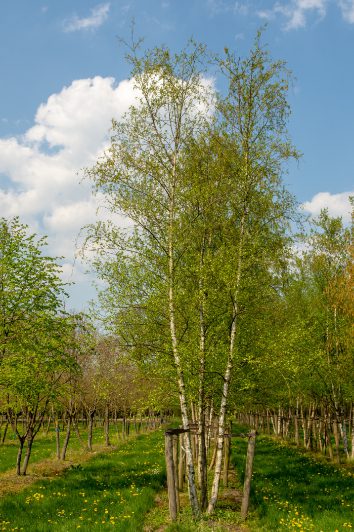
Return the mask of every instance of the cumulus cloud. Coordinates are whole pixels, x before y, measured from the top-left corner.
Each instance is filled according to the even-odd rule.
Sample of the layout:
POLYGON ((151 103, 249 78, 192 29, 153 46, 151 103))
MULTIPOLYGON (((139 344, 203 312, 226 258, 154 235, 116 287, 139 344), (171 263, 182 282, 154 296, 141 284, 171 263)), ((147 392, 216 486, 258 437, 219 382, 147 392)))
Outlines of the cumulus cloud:
POLYGON ((82 30, 95 29, 101 26, 105 21, 107 19, 110 8, 110 3, 104 3, 92 8, 89 16, 81 18, 76 15, 69 19, 65 20, 63 24, 63 28, 65 32, 73 32, 82 30))
POLYGON ((354 191, 348 192, 333 194, 327 192, 321 192, 317 194, 309 201, 303 203, 302 208, 313 216, 316 216, 320 214, 321 210, 327 208, 330 215, 337 217, 341 216, 346 223, 350 221, 351 215, 351 207, 349 199, 350 196, 354 196, 354 191))
MULTIPOLYGON (((22 221, 28 223, 32 231, 48 234, 49 252, 55 256, 66 256, 64 271, 66 278, 74 259, 76 238, 82 226, 95 221, 97 212, 100 219, 107 219, 108 213, 102 208, 103 198, 99 196, 93 197, 90 184, 82 181, 80 169, 93 164, 108 145, 111 118, 119 119, 136 99, 132 81, 126 80, 116 84, 113 78, 103 78, 98 76, 94 78, 77 80, 57 94, 52 95, 38 108, 33 127, 29 128, 21 137, 0 139, 0 175, 6 176, 6 186, 0 187, 0 216, 9 217, 19 215, 22 221)), ((72 278, 80 281, 85 267, 77 263, 71 274, 72 278)), ((124 219, 116 219, 121 226, 127 223, 124 219)))
MULTIPOLYGON (((71 276, 81 282, 81 277, 84 267, 77 259, 75 269, 69 267, 74 261, 76 240, 82 227, 98 219, 105 220, 109 219, 121 227, 129 227, 129 221, 117 215, 113 216, 104 206, 104 197, 99 194, 93 197, 90 183, 82 180, 82 169, 93 165, 109 145, 109 132, 112 118, 119 120, 136 100, 137 96, 133 80, 124 80, 117 84, 113 78, 97 76, 93 78, 76 80, 56 94, 52 94, 45 103, 41 104, 36 113, 33 126, 18 137, 0 138, 0 216, 9 217, 19 215, 22 221, 28 224, 33 232, 48 235, 49 251, 52 255, 65 257, 63 272, 67 277, 70 270, 71 276)), ((197 110, 201 113, 213 112, 212 99, 207 106, 200 104, 197 110)), ((213 93, 214 79, 204 79, 204 89, 213 93)))

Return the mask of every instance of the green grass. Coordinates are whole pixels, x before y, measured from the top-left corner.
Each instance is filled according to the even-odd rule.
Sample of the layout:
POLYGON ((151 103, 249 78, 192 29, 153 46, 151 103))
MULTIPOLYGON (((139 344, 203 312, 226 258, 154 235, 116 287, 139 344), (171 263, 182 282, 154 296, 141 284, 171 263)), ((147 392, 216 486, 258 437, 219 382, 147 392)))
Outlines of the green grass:
POLYGON ((0 530, 19 530, 41 532, 50 530, 61 531, 83 530, 94 531, 112 528, 116 530, 137 532, 143 529, 144 514, 153 506, 156 492, 162 489, 165 481, 163 443, 163 434, 159 431, 148 435, 140 435, 110 452, 98 454, 89 461, 80 466, 73 467, 65 472, 62 476, 32 484, 31 487, 18 494, 4 497, 0 500, 0 530))
MULTIPOLYGON (((206 515, 200 523, 193 523, 187 501, 183 508, 180 523, 169 524, 168 508, 166 494, 162 491, 165 481, 163 443, 163 434, 159 432, 138 436, 109 452, 93 455, 92 459, 78 466, 74 466, 60 476, 35 483, 19 494, 3 497, 0 501, 0 530, 48 531, 99 530, 110 528, 128 532, 143 531, 146 513, 154 507, 155 496, 159 491, 160 505, 154 508, 147 522, 155 529, 167 524, 166 531, 183 532, 215 530, 229 530, 228 526, 241 525, 238 507, 220 504, 211 520, 206 515)), ((354 527, 354 469, 335 466, 266 436, 258 436, 257 440, 251 500, 250 518, 247 522, 248 530, 270 532, 288 530, 324 532, 344 531, 354 527)), ((234 438, 232 460, 242 482, 247 442, 240 438, 234 438)), ((48 442, 43 438, 38 442, 38 456, 45 451, 48 442)), ((103 443, 102 430, 97 428, 96 443, 103 443)))
MULTIPOLYGON (((353 470, 342 468, 317 460, 309 454, 305 454, 294 448, 260 435, 257 439, 252 490, 252 498, 251 517, 249 524, 251 530, 277 531, 286 530, 308 530, 328 532, 347 530, 354 527, 354 475, 353 470)), ((246 442, 238 438, 234 440, 232 461, 243 480, 246 448, 246 442)))

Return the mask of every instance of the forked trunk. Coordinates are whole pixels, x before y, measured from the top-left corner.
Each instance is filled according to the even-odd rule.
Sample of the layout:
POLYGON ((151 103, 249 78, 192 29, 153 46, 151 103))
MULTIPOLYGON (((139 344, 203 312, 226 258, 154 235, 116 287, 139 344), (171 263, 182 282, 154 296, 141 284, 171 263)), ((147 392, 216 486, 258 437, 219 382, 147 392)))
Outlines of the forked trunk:
MULTIPOLYGON (((174 190, 172 187, 171 195, 169 233, 168 259, 169 277, 169 291, 168 295, 169 307, 169 316, 172 350, 177 374, 180 404, 183 428, 189 431, 189 418, 186 397, 185 382, 179 353, 176 329, 175 312, 174 275, 174 238, 173 233, 174 225, 174 190)), ((189 495, 192 512, 194 518, 198 517, 200 512, 195 481, 195 471, 194 467, 190 432, 186 432, 184 436, 187 476, 189 495)), ((174 157, 174 171, 175 173, 176 160, 174 157)))
POLYGON ((209 515, 214 511, 218 496, 222 465, 223 451, 225 427, 226 413, 228 393, 232 369, 232 361, 229 359, 224 378, 224 383, 218 425, 218 431, 216 447, 216 458, 215 463, 214 476, 210 498, 207 511, 209 515))
POLYGON ((242 266, 243 243, 246 217, 246 208, 241 218, 240 231, 240 239, 238 253, 236 278, 235 279, 235 288, 233 296, 233 302, 232 321, 230 335, 230 340, 228 357, 225 371, 218 424, 218 431, 216 451, 216 458, 214 476, 210 498, 207 510, 208 515, 213 513, 217 501, 221 475, 223 452, 224 439, 226 415, 229 388, 231 380, 234 358, 235 347, 237 327, 238 307, 238 300, 240 287, 242 266))

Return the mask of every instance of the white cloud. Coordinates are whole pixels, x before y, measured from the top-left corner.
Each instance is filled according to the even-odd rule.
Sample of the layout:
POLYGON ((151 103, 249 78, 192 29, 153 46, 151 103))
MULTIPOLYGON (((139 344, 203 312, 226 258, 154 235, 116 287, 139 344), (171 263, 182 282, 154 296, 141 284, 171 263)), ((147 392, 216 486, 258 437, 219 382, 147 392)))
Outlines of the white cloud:
POLYGON ((351 206, 349 201, 349 197, 354 195, 354 191, 348 192, 333 194, 326 192, 321 192, 317 194, 309 201, 302 204, 302 208, 313 216, 319 215, 322 209, 327 208, 330 215, 336 217, 341 216, 346 223, 350 221, 351 215, 351 206))
POLYGON ((350 23, 354 24, 354 0, 338 0, 338 4, 341 10, 344 20, 350 23))
POLYGON ((282 3, 278 2, 274 4, 272 8, 268 10, 261 10, 256 13, 261 18, 267 20, 271 20, 279 15, 285 18, 284 30, 288 31, 293 29, 297 29, 305 27, 309 16, 315 15, 319 21, 324 18, 326 14, 327 0, 292 0, 288 3, 282 3))
MULTIPOLYGON (((32 231, 48 234, 49 252, 56 256, 66 256, 65 264, 72 264, 74 260, 76 238, 82 226, 95 221, 97 209, 101 219, 107 219, 108 212, 99 207, 103 202, 102 197, 92 197, 90 182, 81 182, 80 169, 93 164, 108 144, 108 134, 112 117, 119 119, 134 101, 135 95, 132 81, 122 81, 117 86, 113 78, 97 78, 77 80, 57 94, 51 95, 46 102, 38 108, 35 118, 35 124, 20 137, 0 138, 0 216, 9 217, 19 215, 22 221, 28 223, 32 231), (1 189, 1 174, 6 175, 6 188, 1 189)), ((78 261, 71 277, 80 282, 84 268, 78 261)), ((124 224, 124 219, 117 217, 117 221, 120 225, 124 224)), ((67 274, 69 266, 64 266, 67 274)))
POLYGON ((63 28, 65 32, 71 32, 78 31, 82 30, 95 29, 101 26, 105 21, 107 19, 110 8, 110 3, 104 3, 97 6, 91 9, 91 13, 89 17, 80 18, 76 15, 71 18, 64 21, 63 28))
MULTIPOLYGON (((97 76, 93 78, 76 80, 56 94, 52 94, 45 103, 41 104, 36 113, 33 126, 29 128, 20 137, 0 138, 0 216, 9 217, 19 215, 22 221, 28 224, 33 232, 48 235, 49 253, 55 256, 63 256, 67 265, 73 264, 75 256, 75 244, 81 228, 97 219, 105 220, 109 219, 121 227, 130 227, 129 220, 117 215, 113 216, 104 206, 104 197, 99 194, 93 197, 90 183, 82 180, 81 169, 93 165, 109 144, 109 132, 112 118, 119 120, 122 116, 136 100, 137 95, 133 80, 124 80, 117 84, 114 79, 97 76)), ((77 258, 72 277, 81 283, 81 277, 84 267, 77 258)), ((213 79, 204 79, 204 90, 213 92, 214 83, 213 79)), ((206 113, 206 106, 200 103, 198 108, 200 113, 206 113)), ((213 101, 211 99, 207 108, 211 113, 213 101)), ((67 275, 69 266, 65 266, 64 271, 67 275)))

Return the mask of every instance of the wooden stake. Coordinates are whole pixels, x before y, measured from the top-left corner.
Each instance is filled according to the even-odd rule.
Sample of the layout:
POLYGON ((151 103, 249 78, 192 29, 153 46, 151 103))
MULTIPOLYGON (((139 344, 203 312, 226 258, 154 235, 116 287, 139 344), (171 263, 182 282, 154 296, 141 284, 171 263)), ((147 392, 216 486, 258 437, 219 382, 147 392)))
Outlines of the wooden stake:
POLYGON ((223 479, 223 483, 224 487, 228 487, 228 473, 229 469, 230 453, 230 444, 231 432, 229 437, 229 435, 225 435, 224 442, 224 460, 223 479))
POLYGON ((246 519, 248 512, 250 497, 250 492, 252 476, 254 454, 255 450, 256 432, 257 431, 253 430, 248 434, 248 443, 246 463, 245 474, 244 486, 242 502, 241 509, 241 515, 242 519, 246 519))
POLYGON ((185 474, 185 463, 184 442, 184 434, 180 434, 179 437, 179 452, 178 473, 178 487, 179 491, 183 491, 184 482, 185 474))
POLYGON ((175 470, 173 458, 173 435, 166 432, 165 435, 165 457, 166 461, 167 483, 168 490, 169 506, 170 516, 172 521, 176 521, 177 517, 177 502, 176 489, 175 470))
POLYGON ((178 482, 178 435, 173 435, 173 460, 174 474, 175 488, 176 504, 176 508, 177 514, 179 511, 179 503, 178 482))

